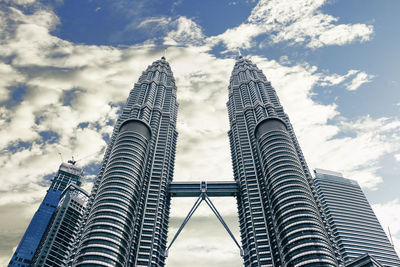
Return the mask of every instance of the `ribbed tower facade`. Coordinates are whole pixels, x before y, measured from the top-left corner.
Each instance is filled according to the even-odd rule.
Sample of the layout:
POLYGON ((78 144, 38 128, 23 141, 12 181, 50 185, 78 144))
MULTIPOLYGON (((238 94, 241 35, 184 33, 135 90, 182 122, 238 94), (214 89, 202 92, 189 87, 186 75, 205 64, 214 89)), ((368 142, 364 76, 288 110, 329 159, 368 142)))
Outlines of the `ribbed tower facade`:
POLYGON ((280 103, 275 91, 263 73, 249 60, 240 56, 235 65, 230 78, 228 107, 230 126, 229 134, 234 174, 235 179, 239 186, 238 205, 240 227, 245 266, 338 266, 337 256, 328 231, 324 222, 324 218, 309 171, 294 132, 291 124, 280 103))
POLYGON ((367 254, 374 257, 382 266, 389 267, 400 267, 400 260, 393 247, 386 235, 359 185, 356 181, 344 178, 341 173, 318 169, 316 169, 314 182, 323 205, 328 221, 331 226, 341 254, 346 265, 354 260, 367 254))
POLYGON ((170 66, 164 57, 155 62, 144 71, 130 93, 122 112, 117 121, 111 138, 99 173, 92 190, 80 236, 76 243, 74 251, 73 266, 157 266, 164 265, 165 258, 164 254, 167 238, 170 201, 167 192, 168 183, 172 181, 174 165, 175 150, 177 137, 176 124, 178 105, 176 99, 176 86, 170 66))

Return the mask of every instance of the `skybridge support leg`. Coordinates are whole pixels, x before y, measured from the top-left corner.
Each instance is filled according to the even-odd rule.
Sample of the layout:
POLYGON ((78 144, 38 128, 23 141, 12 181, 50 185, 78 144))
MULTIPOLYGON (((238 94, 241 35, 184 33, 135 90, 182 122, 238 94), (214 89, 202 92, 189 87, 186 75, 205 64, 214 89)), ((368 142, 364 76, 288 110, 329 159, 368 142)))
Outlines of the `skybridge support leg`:
POLYGON ((167 258, 168 255, 168 252, 170 248, 179 235, 182 230, 196 210, 202 201, 202 195, 200 195, 184 220, 182 224, 176 233, 170 244, 167 248, 164 254, 167 258))
POLYGON ((170 248, 177 238, 191 217, 197 209, 203 200, 204 200, 219 220, 233 240, 239 249, 240 250, 240 254, 243 258, 244 252, 242 248, 227 225, 218 211, 210 199, 205 192, 206 190, 206 186, 202 185, 205 187, 202 187, 202 192, 191 209, 178 230, 174 236, 171 242, 164 253, 164 256, 167 257, 170 248))
POLYGON ((243 249, 237 241, 233 234, 230 230, 228 226, 225 222, 220 214, 216 208, 213 204, 209 197, 205 194, 205 201, 224 227, 235 243, 239 249, 240 250, 240 254, 243 258, 244 253, 243 249))

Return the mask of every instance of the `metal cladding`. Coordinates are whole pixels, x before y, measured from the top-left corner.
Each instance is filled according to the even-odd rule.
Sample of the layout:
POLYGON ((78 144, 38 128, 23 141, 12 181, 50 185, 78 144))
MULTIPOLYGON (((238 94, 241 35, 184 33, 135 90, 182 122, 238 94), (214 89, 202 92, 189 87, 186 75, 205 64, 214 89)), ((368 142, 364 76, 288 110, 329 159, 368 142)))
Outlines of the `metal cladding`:
POLYGON ((230 79, 228 107, 230 126, 229 137, 235 182, 172 182, 177 136, 176 128, 177 112, 176 87, 171 69, 164 57, 154 62, 144 71, 130 93, 126 103, 116 123, 90 197, 80 188, 82 171, 73 160, 62 164, 43 201, 31 222, 8 266, 70 266, 91 267, 164 266, 169 249, 200 204, 204 200, 225 228, 239 249, 245 266, 286 267, 314 266, 318 267, 379 265, 386 266, 400 266, 400 261, 357 183, 342 177, 340 173, 316 169, 316 180, 312 179, 291 124, 280 103, 275 91, 262 72, 251 61, 240 56, 235 65, 230 79), (196 201, 168 247, 166 245, 171 197, 198 197, 196 201), (209 197, 237 197, 242 246, 238 242, 209 197))
POLYGON ((38 267, 47 266, 45 267, 56 266, 65 266, 68 258, 68 254, 70 250, 82 219, 83 212, 87 202, 88 195, 84 190, 73 184, 69 184, 69 186, 63 191, 57 208, 49 224, 32 261, 31 266, 38 267))
POLYGON ((82 174, 82 169, 72 164, 66 163, 62 163, 55 177, 53 178, 52 183, 47 191, 46 195, 33 217, 20 242, 8 266, 30 266, 36 251, 44 235, 45 235, 47 226, 48 226, 52 216, 57 207, 63 190, 70 184, 79 186, 81 184, 82 174))
POLYGON ((145 124, 138 121, 129 121, 122 126, 120 132, 117 137, 105 170, 102 182, 100 184, 89 215, 84 233, 82 237, 82 244, 81 249, 77 252, 81 255, 77 258, 77 263, 87 263, 96 264, 100 262, 104 262, 116 266, 123 266, 127 264, 129 257, 129 249, 134 233, 134 228, 138 213, 139 201, 147 149, 150 136, 150 131, 145 127, 139 127, 145 124), (144 129, 148 130, 141 134, 141 131, 144 129))
POLYGON ((75 256, 72 262, 72 266, 155 266, 164 265, 165 259, 164 252, 166 247, 170 202, 167 192, 167 184, 172 181, 177 133, 175 129, 178 105, 176 99, 176 85, 169 65, 164 58, 156 61, 143 72, 138 82, 131 91, 122 113, 117 121, 100 170, 92 191, 80 236, 73 251, 75 256))
POLYGON ((80 186, 82 182, 81 181, 81 177, 83 172, 82 168, 76 166, 74 161, 68 161, 68 163, 62 163, 59 168, 59 170, 56 177, 52 180, 52 183, 50 187, 55 190, 58 190, 62 192, 69 184, 74 184, 78 186, 80 186))
POLYGON ((238 202, 239 218, 245 266, 337 266, 338 262, 323 219, 323 215, 310 174, 288 117, 285 113, 274 90, 262 72, 250 60, 240 57, 237 61, 232 72, 229 88, 229 100, 227 104, 231 129, 228 133, 230 138, 230 142, 234 176, 239 185, 238 202))
POLYGON ((400 267, 400 260, 393 247, 381 226, 359 185, 356 181, 345 178, 339 173, 318 169, 316 169, 314 182, 320 197, 323 202, 323 207, 327 215, 328 220, 334 230, 334 235, 339 247, 340 252, 343 256, 344 262, 347 266, 377 266, 373 265, 361 264, 362 260, 365 256, 367 261, 378 261, 382 266, 389 267, 400 267), (372 255, 373 259, 369 259, 372 255))

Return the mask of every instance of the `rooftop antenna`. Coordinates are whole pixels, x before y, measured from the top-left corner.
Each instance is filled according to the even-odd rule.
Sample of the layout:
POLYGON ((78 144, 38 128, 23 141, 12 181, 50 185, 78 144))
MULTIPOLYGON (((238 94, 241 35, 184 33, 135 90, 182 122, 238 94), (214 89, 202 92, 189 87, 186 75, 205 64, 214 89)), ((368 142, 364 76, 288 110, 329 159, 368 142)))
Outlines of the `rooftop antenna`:
POLYGON ((68 164, 69 163, 73 165, 75 165, 76 161, 75 161, 73 156, 72 155, 72 160, 68 160, 68 164))
POLYGON ((239 48, 237 48, 238 56, 239 59, 243 57, 242 56, 241 52, 239 48))
POLYGON ((388 225, 388 230, 391 243, 391 244, 394 248, 394 245, 392 237, 389 226, 388 225))
POLYGON ((64 162, 63 159, 62 155, 59 151, 58 153, 61 159, 61 162, 64 162))
POLYGON ((163 59, 165 60, 166 59, 166 55, 167 49, 164 49, 164 52, 162 58, 163 59))
POLYGON ((85 159, 97 154, 99 154, 99 152, 96 152, 92 153, 81 158, 75 161, 76 162, 78 162, 85 159))

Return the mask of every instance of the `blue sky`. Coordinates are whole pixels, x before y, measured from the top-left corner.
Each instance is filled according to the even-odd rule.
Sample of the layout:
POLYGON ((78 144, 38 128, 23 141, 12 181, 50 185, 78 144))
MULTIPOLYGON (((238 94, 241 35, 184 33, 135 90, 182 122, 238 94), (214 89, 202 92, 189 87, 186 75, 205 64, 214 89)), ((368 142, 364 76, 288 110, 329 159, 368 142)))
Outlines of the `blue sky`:
MULTIPOLYGON (((227 134, 229 126, 226 107, 228 82, 238 48, 262 69, 271 82, 292 122, 310 168, 322 168, 340 172, 360 183, 385 229, 390 226, 397 250, 400 245, 400 198, 399 194, 400 132, 400 57, 398 52, 400 33, 398 13, 400 2, 395 0, 379 1, 300 0, 282 1, 275 0, 255 1, 136 1, 72 0, 68 1, 4 0, 0 2, 0 177, 3 185, 0 191, 0 240, 5 240, 0 247, 0 265, 7 263, 45 192, 48 182, 60 163, 59 152, 66 159, 74 155, 85 169, 87 180, 84 187, 89 191, 114 121, 130 90, 146 66, 163 55, 165 49, 177 82, 179 103, 178 126, 179 135, 176 160, 175 180, 232 180, 232 175, 227 134)), ((203 207, 190 222, 169 253, 168 266, 186 266, 190 261, 195 266, 242 266, 236 247, 207 208, 203 207)), ((233 199, 217 199, 216 204, 238 238, 236 207, 233 199)), ((194 200, 173 201, 170 233, 171 237, 194 200)))

